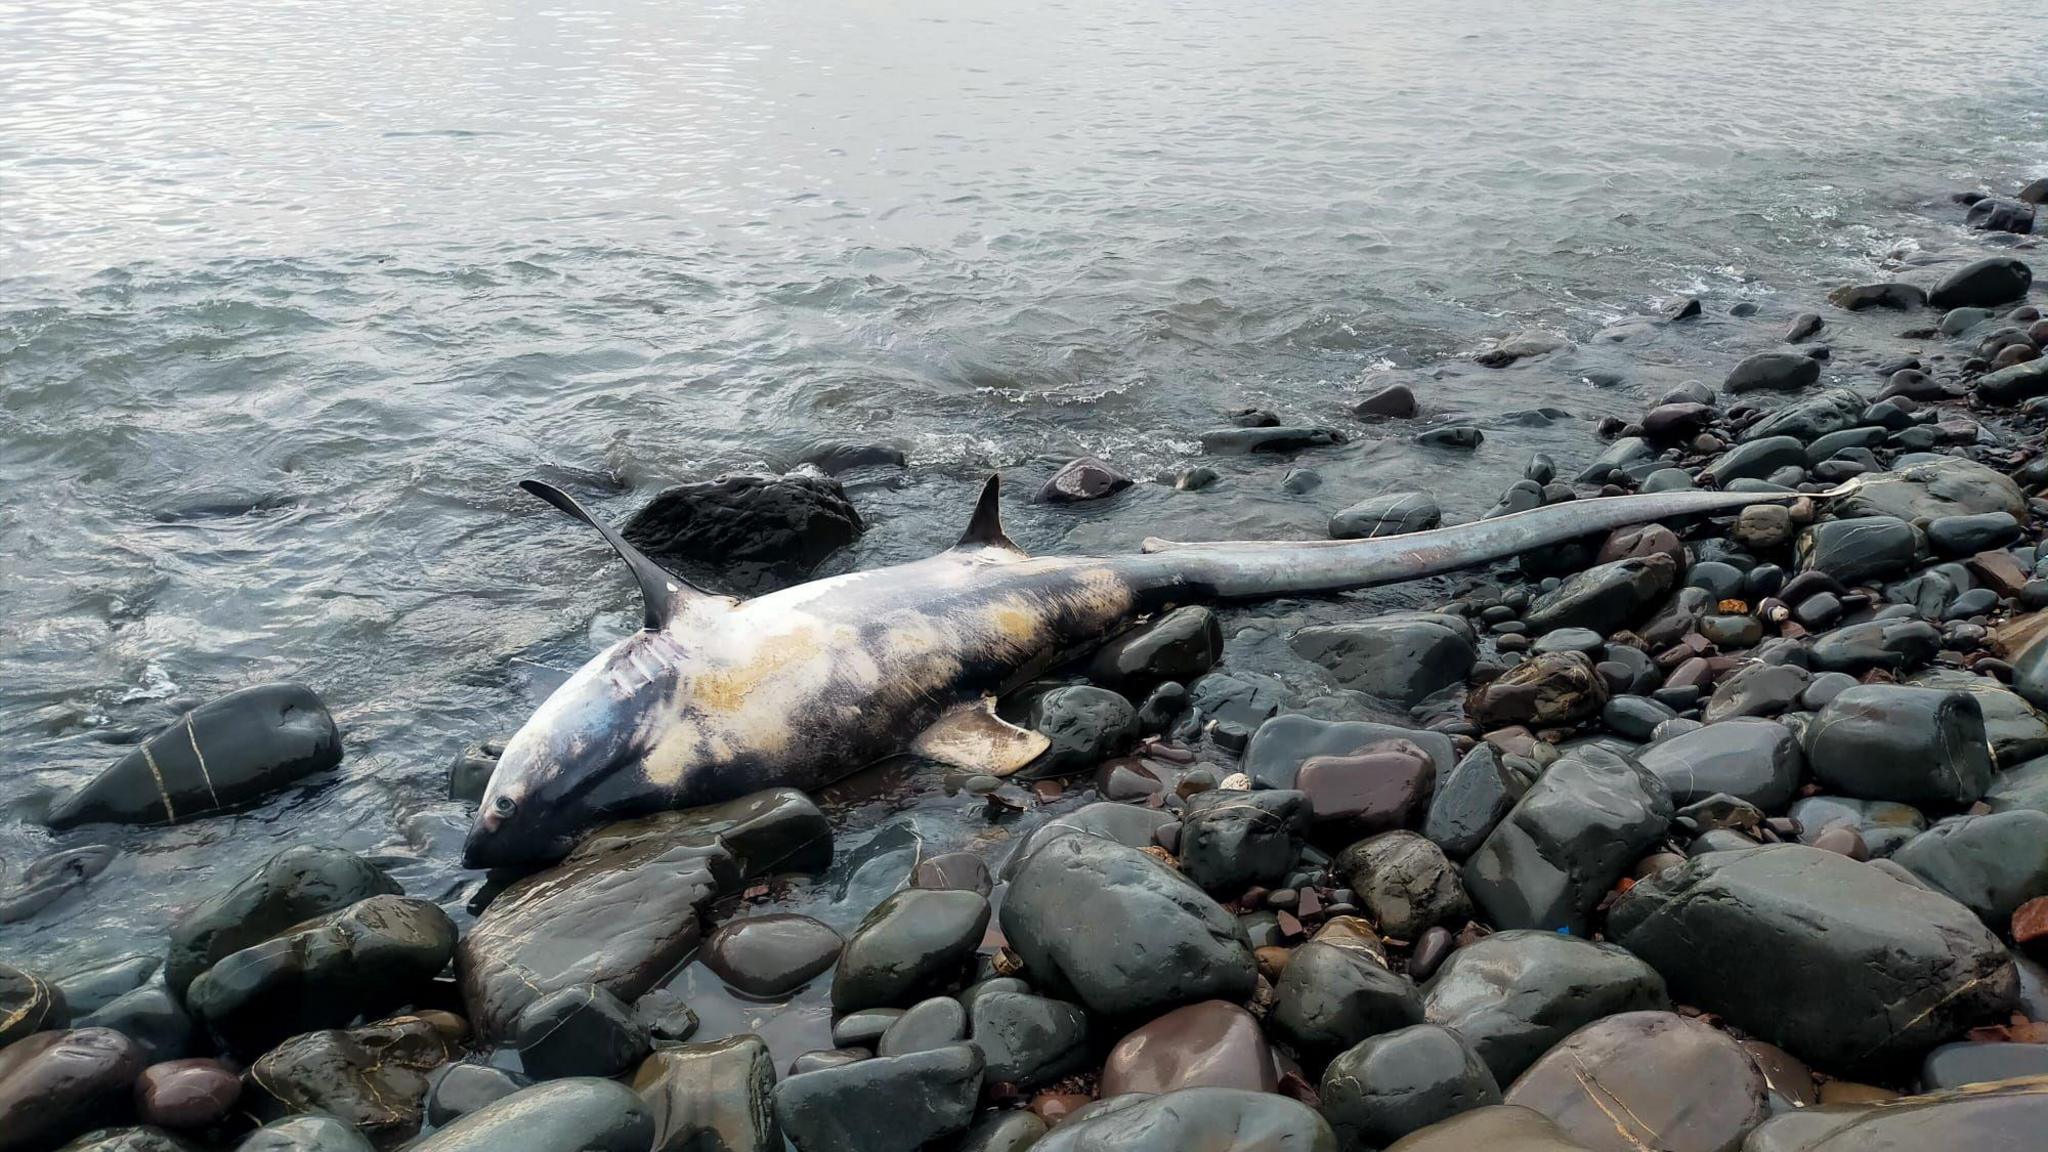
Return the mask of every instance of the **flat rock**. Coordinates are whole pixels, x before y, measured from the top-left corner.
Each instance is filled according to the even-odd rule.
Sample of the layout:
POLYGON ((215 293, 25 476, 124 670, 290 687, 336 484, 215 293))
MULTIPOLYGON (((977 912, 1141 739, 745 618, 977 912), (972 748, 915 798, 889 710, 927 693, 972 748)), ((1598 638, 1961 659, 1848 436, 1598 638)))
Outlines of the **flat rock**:
POLYGON ((789 914, 770 914, 733 919, 725 923, 704 942, 703 962, 730 987, 747 996, 768 999, 785 997, 834 966, 845 942, 835 930, 811 917, 789 914))
POLYGON ((1569 1138, 1546 1116, 1525 1107, 1503 1105, 1478 1108, 1416 1132, 1387 1147, 1386 1152, 1566 1152, 1587 1152, 1585 1146, 1569 1138))
POLYGON ((409 1145, 406 1152, 648 1152, 657 1132, 649 1109, 631 1089, 612 1081, 590 1078, 570 1078, 538 1084, 502 1098, 409 1145))
POLYGON ((1671 1005, 1662 978, 1648 965, 1621 947, 1547 931, 1513 930, 1494 934, 1452 952, 1423 990, 1423 1007, 1428 1020, 1450 1027, 1468 1039, 1500 1083, 1510 1083, 1534 1061, 1580 1027, 1618 1013, 1667 1010, 1671 1005))
POLYGON ((1296 632, 1290 642, 1295 653, 1330 670, 1340 684, 1407 708, 1466 678, 1478 656, 1471 622, 1462 617, 1445 614, 1403 613, 1343 624, 1310 626, 1296 632))
POLYGON ((1668 1152, 1736 1152, 1746 1134, 1769 1117, 1767 1082, 1761 1071, 1735 1040, 1707 1024, 1666 1012, 1632 1012, 1603 1019, 1580 1029, 1530 1067, 1507 1091, 1506 1102, 1544 1113, 1569 1136, 1596 1152, 1639 1152, 1646 1147, 1668 1152))
POLYGON ((1368 498, 1348 506, 1332 516, 1328 525, 1328 534, 1335 539, 1360 539, 1403 534, 1431 529, 1441 525, 1441 509, 1434 497, 1414 492, 1395 492, 1368 498))
POLYGON ((1991 784, 1993 769, 1980 707, 1971 693, 1888 684, 1868 684, 1844 690, 1823 706, 1805 732, 1806 759, 1816 780, 1830 790, 1859 799, 1892 801, 1915 805, 1967 806, 1980 798, 1991 784))
POLYGON ((1730 794, 1767 811, 1777 811, 1791 800, 1801 781, 1805 760, 1797 737, 1785 726, 1769 719, 1744 717, 1715 723, 1650 745, 1637 753, 1640 765, 1665 784, 1675 805, 1684 806, 1717 794, 1730 794))
POLYGON ((2048 1119, 2048 1082, 2034 1078, 1991 1086, 1985 1085, 1893 1100, 1879 1106, 1855 1105, 1789 1113, 1771 1120, 1752 1132, 1743 1152, 1913 1152, 1935 1148, 2016 1149, 2032 1148, 2048 1119))
POLYGON ((831 995, 834 1009, 840 1013, 873 1007, 907 1006, 943 988, 958 976, 981 943, 991 915, 988 901, 975 892, 912 888, 896 892, 871 911, 847 941, 835 970, 831 995))
POLYGON ((1273 1057, 1257 1020, 1241 1007, 1218 999, 1182 1006, 1128 1033, 1111 1050, 1101 1072, 1100 1091, 1104 1098, 1130 1093, 1156 1094, 1199 1086, 1236 1088, 1251 1091, 1275 1091, 1277 1080, 1273 1057))
POLYGON ((878 1057, 789 1077, 774 1088, 774 1114, 786 1138, 801 1152, 914 1152, 932 1141, 966 1129, 972 1121, 985 1070, 980 1050, 969 1043, 893 1057, 878 1057))
POLYGON ((1900 457, 1892 471, 1865 475, 1855 490, 1828 502, 1822 514, 1837 520, 1885 515, 1910 522, 1948 516, 2002 511, 2022 519, 2027 515, 2025 497, 2011 478, 1977 461, 1947 456, 1900 457))
POLYGON ((651 1152, 780 1152, 783 1140, 772 1110, 776 1073, 767 1044, 754 1034, 730 1036, 711 1043, 679 1046, 655 1051, 642 1062, 633 1076, 632 1086, 651 1117, 654 1131, 651 1152))
POLYGON ((1256 453, 1282 453, 1345 443, 1348 438, 1343 432, 1328 427, 1278 426, 1268 427, 1224 429, 1201 433, 1200 440, 1204 451, 1210 454, 1237 455, 1256 453))
POLYGON ((1331 721, 1293 714, 1272 717, 1258 726, 1242 755, 1241 767, 1261 788, 1297 788, 1299 772, 1307 761, 1316 757, 1351 757, 1394 740, 1404 742, 1426 753, 1437 775, 1446 772, 1457 762, 1450 739, 1442 733, 1364 721, 1331 721))

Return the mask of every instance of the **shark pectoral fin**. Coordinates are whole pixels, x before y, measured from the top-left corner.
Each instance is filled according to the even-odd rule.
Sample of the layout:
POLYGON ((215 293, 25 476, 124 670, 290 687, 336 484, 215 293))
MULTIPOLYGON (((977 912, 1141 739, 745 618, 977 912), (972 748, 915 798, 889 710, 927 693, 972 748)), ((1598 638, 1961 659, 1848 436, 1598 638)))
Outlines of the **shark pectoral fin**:
POLYGON ((958 768, 1000 776, 1012 774, 1042 755, 1051 744, 1046 735, 1005 722, 995 714, 993 696, 977 701, 960 704, 948 710, 910 744, 910 750, 919 756, 958 768))

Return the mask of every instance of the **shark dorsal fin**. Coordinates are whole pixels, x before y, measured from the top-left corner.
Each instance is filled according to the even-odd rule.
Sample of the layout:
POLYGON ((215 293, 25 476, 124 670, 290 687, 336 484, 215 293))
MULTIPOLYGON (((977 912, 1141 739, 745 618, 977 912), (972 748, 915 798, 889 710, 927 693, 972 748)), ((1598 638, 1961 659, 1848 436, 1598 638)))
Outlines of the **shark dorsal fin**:
POLYGON ((1007 537, 1002 528, 999 501, 1000 473, 990 475, 982 489, 968 527, 954 547, 959 551, 994 547, 1022 554, 1023 550, 1007 537))
POLYGON ((663 628, 683 602, 710 595, 669 572, 647 557, 610 527, 593 516, 568 494, 542 481, 530 479, 519 482, 519 487, 566 514, 596 529, 632 571, 643 598, 643 626, 650 631, 663 628))

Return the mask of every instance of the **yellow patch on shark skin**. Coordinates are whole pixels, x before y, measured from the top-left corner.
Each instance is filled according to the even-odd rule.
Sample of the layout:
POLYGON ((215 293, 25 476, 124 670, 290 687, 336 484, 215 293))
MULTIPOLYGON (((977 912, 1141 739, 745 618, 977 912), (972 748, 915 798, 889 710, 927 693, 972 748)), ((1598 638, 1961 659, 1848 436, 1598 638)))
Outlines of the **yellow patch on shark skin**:
POLYGON ((825 652, 814 630, 805 629, 764 641, 748 661, 733 667, 705 672, 696 676, 690 686, 692 701, 705 713, 736 713, 745 708, 750 698, 764 683, 791 666, 812 660, 825 652))
POLYGON ((679 788, 684 775, 697 756, 702 734, 696 725, 680 719, 672 719, 667 730, 648 750, 644 757, 642 767, 644 775, 651 782, 669 789, 679 788))

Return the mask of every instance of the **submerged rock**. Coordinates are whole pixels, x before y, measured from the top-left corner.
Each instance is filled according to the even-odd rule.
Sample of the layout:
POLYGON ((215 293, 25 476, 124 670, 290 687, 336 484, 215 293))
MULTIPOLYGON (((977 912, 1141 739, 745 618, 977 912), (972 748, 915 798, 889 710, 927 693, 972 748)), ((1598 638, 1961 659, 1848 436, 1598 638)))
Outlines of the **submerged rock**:
POLYGON ((1514 930, 1491 935, 1452 952, 1422 992, 1426 1019, 1449 1027, 1469 1041, 1500 1083, 1510 1083, 1532 1063, 1574 1031, 1598 1019, 1626 1012, 1662 1011, 1671 1007, 1663 980, 1656 971, 1621 947, 1546 931, 1514 930))
POLYGON ((619 534, 659 565, 702 581, 707 587, 745 593, 766 591, 801 581, 827 556, 858 539, 865 525, 838 482, 828 477, 801 471, 779 476, 757 473, 729 475, 664 488, 622 523, 619 534))
POLYGON ((1796 391, 1817 382, 1820 374, 1819 362, 1805 355, 1789 352, 1763 352, 1746 357, 1731 370, 1723 384, 1723 389, 1732 395, 1761 390, 1796 391))
POLYGON ((163 970, 165 985, 172 995, 182 998, 190 984, 207 968, 229 955, 262 942, 305 921, 340 910, 372 896, 398 894, 399 886, 372 863, 350 852, 327 846, 303 845, 279 852, 220 892, 200 902, 171 922, 169 947, 163 970))
POLYGON ((839 957, 844 942, 836 931, 809 916, 771 914, 734 919, 721 926, 705 943, 703 962, 728 985, 746 996, 775 1000, 791 993, 831 968, 839 957))

